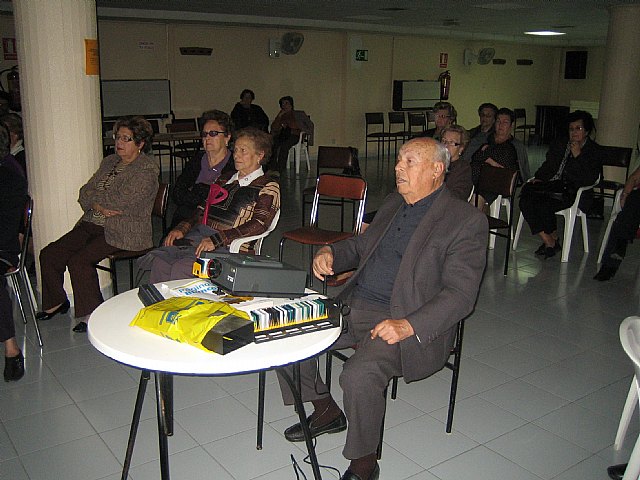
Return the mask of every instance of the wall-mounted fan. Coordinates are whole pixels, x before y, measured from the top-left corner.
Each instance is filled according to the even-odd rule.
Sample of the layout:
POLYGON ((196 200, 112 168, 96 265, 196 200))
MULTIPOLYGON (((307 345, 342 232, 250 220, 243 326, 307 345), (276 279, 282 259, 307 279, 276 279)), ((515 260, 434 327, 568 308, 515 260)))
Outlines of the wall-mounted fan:
POLYGON ((473 64, 473 63, 477 63, 481 65, 485 65, 491 62, 495 55, 495 48, 482 48, 477 55, 472 49, 465 49, 464 51, 463 62, 465 66, 469 66, 473 64))
POLYGON ((288 55, 293 55, 297 53, 300 49, 304 41, 304 34, 297 32, 288 32, 283 35, 281 39, 281 53, 288 55))

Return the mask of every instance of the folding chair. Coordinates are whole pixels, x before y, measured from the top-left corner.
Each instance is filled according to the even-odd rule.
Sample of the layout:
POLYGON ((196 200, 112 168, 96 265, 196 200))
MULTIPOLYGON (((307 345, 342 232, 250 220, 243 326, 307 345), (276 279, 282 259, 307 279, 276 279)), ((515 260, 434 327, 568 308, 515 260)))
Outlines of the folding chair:
MULTIPOLYGON (((310 268, 313 254, 313 246, 325 246, 346 239, 359 234, 361 229, 367 191, 367 183, 363 178, 354 176, 323 173, 319 175, 311 211, 310 225, 283 233, 280 243, 279 258, 282 262, 285 241, 290 240, 309 246, 309 262, 310 268), (359 203, 353 231, 347 232, 328 230, 318 228, 320 196, 338 199, 348 199, 359 203)), ((323 293, 326 293, 326 280, 323 286, 323 293)), ((312 285, 311 274, 309 284, 312 285)))
MULTIPOLYGON (((359 175, 360 169, 358 161, 358 152, 356 148, 349 147, 319 146, 316 167, 316 181, 322 170, 331 170, 335 173, 353 172, 354 175, 359 175)), ((312 204, 315 191, 315 186, 304 188, 302 196, 302 225, 304 225, 306 216, 306 206, 312 204)), ((336 205, 341 207, 341 230, 344 230, 344 210, 345 200, 325 199, 321 199, 321 204, 326 205, 336 205)), ((355 203, 353 202, 354 209, 354 217, 355 215, 355 203)))
POLYGON ((32 233, 33 199, 27 195, 24 212, 24 233, 18 265, 10 269, 4 275, 10 282, 15 293, 16 299, 25 324, 27 323, 27 316, 26 316, 21 293, 26 293, 27 300, 30 313, 33 319, 39 344, 42 348, 43 344, 39 327, 38 321, 35 314, 35 309, 36 301, 32 286, 27 272, 25 266, 26 259, 28 252, 29 240, 32 233), (21 281, 27 291, 23 292, 19 281, 21 281))

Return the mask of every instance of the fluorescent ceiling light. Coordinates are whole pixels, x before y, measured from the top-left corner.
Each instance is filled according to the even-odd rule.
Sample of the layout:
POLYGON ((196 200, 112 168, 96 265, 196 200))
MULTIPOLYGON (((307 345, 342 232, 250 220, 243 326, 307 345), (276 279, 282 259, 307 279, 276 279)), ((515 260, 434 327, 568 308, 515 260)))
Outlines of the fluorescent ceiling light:
POLYGON ((527 32, 523 32, 528 35, 547 36, 553 36, 564 35, 566 34, 562 32, 550 31, 531 31, 527 32))

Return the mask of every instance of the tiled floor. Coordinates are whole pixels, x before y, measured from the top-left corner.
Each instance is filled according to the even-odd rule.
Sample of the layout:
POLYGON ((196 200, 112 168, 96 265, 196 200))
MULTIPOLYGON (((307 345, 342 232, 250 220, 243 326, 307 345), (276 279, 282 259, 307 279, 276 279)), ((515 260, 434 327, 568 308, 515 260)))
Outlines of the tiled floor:
MULTIPOLYGON (((511 255, 508 277, 502 275, 504 242, 498 238, 496 250, 488 252, 488 265, 475 312, 467 323, 453 434, 446 436, 444 425, 450 380, 449 371, 443 371, 426 380, 408 385, 401 382, 397 401, 388 404, 381 478, 392 480, 520 479, 597 480, 606 478, 606 465, 626 461, 638 432, 637 418, 621 452, 611 447, 633 370, 619 344, 618 327, 623 318, 640 313, 640 249, 634 245, 614 281, 604 284, 592 281, 603 222, 590 220, 589 225, 591 253, 585 256, 578 237, 574 241, 569 263, 561 264, 558 257, 541 262, 532 253, 539 243, 524 232, 518 250, 511 255)), ((27 374, 20 382, 0 385, 0 478, 15 480, 118 480, 140 372, 112 361, 95 351, 84 336, 70 331, 74 321, 67 315, 42 324, 45 347, 37 349, 33 324, 17 326, 26 357, 27 374)), ((291 455, 301 464, 305 454, 299 445, 286 442, 281 431, 295 421, 293 410, 282 406, 274 374, 268 374, 264 450, 255 450, 257 375, 217 378, 176 377, 175 434, 170 441, 172 479, 269 480, 295 479, 291 455)), ((148 391, 130 476, 134 480, 159 479, 157 438, 152 387, 148 391)), ((278 229, 265 243, 264 253, 276 255, 279 232, 296 227, 300 220, 299 194, 305 183, 314 179, 283 177, 283 212, 278 229)), ((370 210, 377 206, 394 185, 387 167, 380 169, 371 159, 366 174, 370 184, 370 210)), ((344 434, 319 437, 317 449, 321 463, 344 470, 347 463, 341 456, 344 434)), ((289 245, 286 260, 303 265, 302 250, 289 245)), ((332 387, 339 397, 338 366, 332 387)), ((339 478, 335 472, 323 469, 323 478, 339 478)), ((540 151, 533 152, 532 163, 540 160, 540 151)), ((308 479, 312 477, 309 466, 302 465, 308 479)))

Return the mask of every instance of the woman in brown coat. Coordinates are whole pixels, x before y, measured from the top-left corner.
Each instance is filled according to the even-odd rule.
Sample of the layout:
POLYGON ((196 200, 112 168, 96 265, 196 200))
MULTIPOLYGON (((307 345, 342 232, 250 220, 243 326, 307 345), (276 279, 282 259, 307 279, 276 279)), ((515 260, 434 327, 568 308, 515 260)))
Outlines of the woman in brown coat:
POLYGON ((118 250, 141 251, 153 246, 151 218, 151 212, 158 187, 158 166, 152 156, 147 153, 151 151, 153 131, 151 125, 141 117, 123 117, 114 126, 115 154, 105 157, 97 172, 80 190, 79 201, 84 213, 74 228, 62 237, 44 248, 39 255, 42 279, 42 311, 37 314, 38 320, 47 320, 59 313, 66 313, 71 306, 64 288, 64 272, 68 267, 74 294, 74 305, 75 315, 80 321, 73 330, 77 332, 87 331, 86 319, 103 300, 95 264, 118 250))

